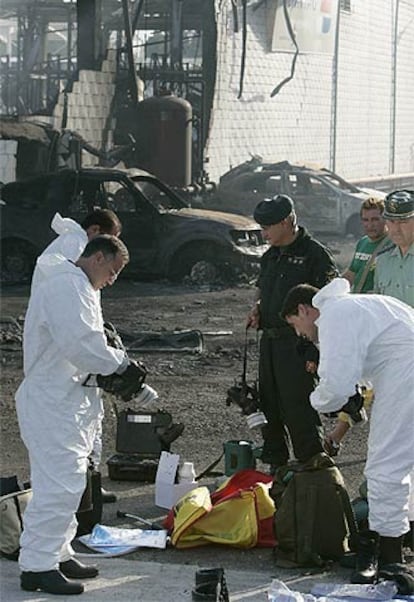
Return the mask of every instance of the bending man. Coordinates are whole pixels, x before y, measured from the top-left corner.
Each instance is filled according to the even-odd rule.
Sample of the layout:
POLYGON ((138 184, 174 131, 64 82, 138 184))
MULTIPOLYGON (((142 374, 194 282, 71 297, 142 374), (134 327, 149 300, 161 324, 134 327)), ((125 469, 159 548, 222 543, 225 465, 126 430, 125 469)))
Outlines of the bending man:
POLYGON ((365 470, 368 486, 369 520, 370 531, 360 533, 357 569, 351 578, 354 583, 370 583, 376 579, 378 559, 382 565, 402 562, 402 550, 403 536, 409 529, 408 511, 410 490, 410 474, 414 467, 414 375, 412 363, 412 353, 414 346, 414 310, 400 301, 388 296, 350 294, 349 283, 343 279, 336 279, 319 291, 314 287, 307 285, 296 286, 289 292, 281 313, 298 334, 320 344, 319 381, 310 398, 313 407, 322 412, 338 411, 355 392, 355 385, 363 376, 372 382, 376 393, 371 415, 367 460, 365 470))

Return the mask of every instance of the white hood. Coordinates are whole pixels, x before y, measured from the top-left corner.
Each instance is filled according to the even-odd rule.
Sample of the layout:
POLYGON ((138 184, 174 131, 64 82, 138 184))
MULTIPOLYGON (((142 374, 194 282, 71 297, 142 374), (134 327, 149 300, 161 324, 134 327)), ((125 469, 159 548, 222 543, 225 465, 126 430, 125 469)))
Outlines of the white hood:
POLYGON ((58 213, 56 213, 52 220, 51 224, 51 228, 59 235, 63 234, 83 232, 83 229, 77 222, 70 218, 64 218, 58 213))
POLYGON ((350 293, 350 286, 349 281, 343 278, 336 278, 322 288, 314 297, 312 301, 312 304, 315 308, 320 309, 324 305, 325 301, 331 298, 336 297, 341 297, 346 295, 350 293))

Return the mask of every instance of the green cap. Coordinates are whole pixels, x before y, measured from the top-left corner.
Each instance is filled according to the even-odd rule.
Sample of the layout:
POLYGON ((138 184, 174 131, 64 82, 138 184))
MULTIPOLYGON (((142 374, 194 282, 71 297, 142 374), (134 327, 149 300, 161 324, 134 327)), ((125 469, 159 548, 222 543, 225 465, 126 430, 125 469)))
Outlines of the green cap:
POLYGON ((414 217, 414 190, 397 190, 387 195, 384 202, 384 209, 383 218, 391 220, 402 220, 414 217))

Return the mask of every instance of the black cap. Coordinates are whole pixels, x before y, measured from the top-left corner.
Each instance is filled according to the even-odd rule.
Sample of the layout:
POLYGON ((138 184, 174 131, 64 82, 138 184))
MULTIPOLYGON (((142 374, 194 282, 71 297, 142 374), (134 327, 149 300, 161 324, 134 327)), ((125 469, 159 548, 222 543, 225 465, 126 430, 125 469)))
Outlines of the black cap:
POLYGON ((277 195, 272 198, 266 199, 260 202, 256 207, 254 213, 254 218, 257 223, 261 225, 269 225, 276 224, 280 222, 290 215, 294 209, 294 204, 291 198, 286 195, 277 195))
POLYGON ((385 219, 398 220, 408 219, 414 217, 414 190, 397 190, 387 195, 384 202, 384 209, 383 216, 385 219))

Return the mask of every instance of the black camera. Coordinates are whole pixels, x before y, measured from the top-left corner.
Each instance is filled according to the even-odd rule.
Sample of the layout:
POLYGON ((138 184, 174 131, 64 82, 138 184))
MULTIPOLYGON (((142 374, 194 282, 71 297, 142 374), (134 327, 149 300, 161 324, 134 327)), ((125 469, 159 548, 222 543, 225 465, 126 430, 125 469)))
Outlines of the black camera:
POLYGON ((243 415, 245 415, 249 428, 253 428, 264 425, 268 422, 260 409, 257 380, 250 384, 243 380, 229 388, 227 392, 226 405, 229 406, 233 403, 241 409, 243 415))
POLYGON ((250 386, 247 382, 242 381, 235 384, 227 390, 226 406, 229 406, 233 403, 240 407, 243 415, 249 415, 259 410, 259 399, 257 383, 255 380, 250 386))

